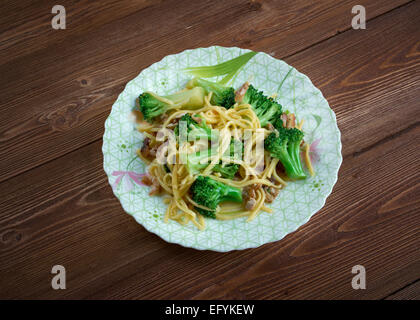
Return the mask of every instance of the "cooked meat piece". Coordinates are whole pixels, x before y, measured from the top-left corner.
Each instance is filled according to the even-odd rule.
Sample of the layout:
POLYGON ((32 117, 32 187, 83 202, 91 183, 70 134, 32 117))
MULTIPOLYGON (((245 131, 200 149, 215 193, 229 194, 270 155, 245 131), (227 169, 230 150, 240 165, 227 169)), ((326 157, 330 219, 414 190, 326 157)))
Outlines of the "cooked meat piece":
POLYGON ((146 176, 145 174, 142 178, 142 183, 146 185, 147 186, 151 186, 152 184, 152 180, 150 176, 146 174, 146 176))
POLYGON ((289 128, 295 128, 296 124, 296 119, 294 114, 293 113, 289 113, 287 116, 286 127, 289 128))
POLYGON ((245 209, 248 211, 249 211, 253 210, 256 204, 256 200, 252 198, 248 200, 245 205, 245 209))
POLYGON ((270 123, 269 122, 266 126, 267 129, 271 131, 274 131, 274 126, 270 123))
POLYGON ((281 116, 282 124, 283 122, 283 127, 285 127, 287 122, 287 114, 285 113, 284 112, 281 116))
POLYGON ((235 93, 235 102, 240 102, 242 101, 245 94, 249 87, 250 84, 247 80, 235 93))
POLYGON ((143 144, 140 151, 145 158, 150 159, 154 159, 156 156, 157 149, 157 145, 156 145, 152 147, 150 145, 151 139, 148 137, 146 137, 143 142, 143 144))
POLYGON ((160 193, 161 191, 161 187, 157 178, 148 174, 147 174, 142 177, 142 183, 144 183, 146 185, 151 187, 149 194, 150 195, 152 196, 160 193))
POLYGON ((160 117, 160 122, 162 122, 162 123, 166 121, 169 116, 167 113, 163 113, 160 117))
POLYGON ((257 191, 260 189, 261 189, 261 184, 254 184, 244 188, 243 193, 243 199, 245 203, 245 206, 246 210, 250 211, 253 210, 256 204, 257 191))
POLYGON ((194 120, 199 124, 201 124, 202 120, 202 118, 197 116, 192 116, 193 121, 194 120))
POLYGON ((275 188, 268 186, 264 186, 264 188, 263 188, 266 194, 266 198, 265 202, 270 203, 272 203, 277 196, 278 196, 280 189, 275 188))
POLYGON ((152 185, 149 194, 151 196, 159 194, 161 191, 161 187, 159 182, 158 179, 152 176, 152 185))

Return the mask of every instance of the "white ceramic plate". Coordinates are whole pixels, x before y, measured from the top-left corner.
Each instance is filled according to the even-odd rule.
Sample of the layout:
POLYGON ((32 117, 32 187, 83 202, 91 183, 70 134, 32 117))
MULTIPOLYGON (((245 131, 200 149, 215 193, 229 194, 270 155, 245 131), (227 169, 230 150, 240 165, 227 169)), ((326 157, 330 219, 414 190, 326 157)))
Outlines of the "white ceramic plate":
MULTIPOLYGON (((236 57, 250 51, 245 49, 218 47, 212 47, 187 50, 178 54, 168 56, 144 70, 134 79, 129 82, 114 104, 105 125, 103 144, 104 168, 114 192, 126 212, 131 215, 148 230, 158 235, 166 241, 198 249, 205 249, 223 252, 232 250, 256 247, 266 243, 279 240, 308 221, 311 216, 322 208, 336 181, 339 168, 342 162, 340 132, 337 126, 335 115, 320 91, 312 83, 309 78, 284 62, 261 52, 254 56, 233 79, 232 85, 235 89, 251 78, 251 83, 268 95, 278 93, 277 100, 282 104, 283 108, 295 113, 298 119, 305 119, 303 130, 305 134, 305 141, 312 143, 311 152, 316 175, 303 181, 291 182, 279 195, 272 205, 273 214, 263 212, 251 222, 246 222, 244 218, 228 221, 206 219, 207 228, 201 232, 192 224, 183 226, 173 221, 164 224, 163 219, 166 206, 160 197, 152 197, 148 195, 149 189, 140 183, 141 175, 146 171, 146 166, 136 155, 136 150, 141 147, 143 138, 128 118, 140 93, 147 90, 153 91, 159 94, 168 94, 183 88, 191 76, 182 70, 188 67, 213 65, 236 57)), ((222 77, 210 79, 218 80, 222 77)))

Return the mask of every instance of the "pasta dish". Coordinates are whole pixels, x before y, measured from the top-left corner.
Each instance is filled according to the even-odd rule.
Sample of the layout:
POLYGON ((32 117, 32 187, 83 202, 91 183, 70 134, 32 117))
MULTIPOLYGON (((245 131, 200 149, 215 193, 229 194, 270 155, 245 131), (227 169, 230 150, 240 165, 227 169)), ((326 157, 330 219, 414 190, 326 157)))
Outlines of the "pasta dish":
POLYGON ((302 129, 303 119, 297 120, 295 114, 288 112, 272 97, 266 96, 247 81, 236 91, 231 87, 199 78, 194 78, 189 81, 184 89, 168 96, 161 96, 149 91, 141 93, 136 110, 137 128, 144 136, 143 144, 137 155, 148 165, 148 172, 143 178, 143 183, 150 186, 150 195, 160 195, 167 207, 163 221, 174 220, 181 224, 192 223, 201 230, 205 229, 207 219, 227 220, 243 217, 249 222, 262 212, 273 212, 268 206, 290 181, 306 178, 314 173, 309 154, 309 145, 304 141, 302 129))

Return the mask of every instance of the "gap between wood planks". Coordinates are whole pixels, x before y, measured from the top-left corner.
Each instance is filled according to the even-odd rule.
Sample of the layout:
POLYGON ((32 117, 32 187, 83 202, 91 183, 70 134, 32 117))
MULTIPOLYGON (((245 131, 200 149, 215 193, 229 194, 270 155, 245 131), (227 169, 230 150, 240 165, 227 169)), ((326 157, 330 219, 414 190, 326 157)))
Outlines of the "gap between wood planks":
MULTIPOLYGON (((353 153, 351 157, 357 157, 366 152, 381 144, 385 143, 394 139, 416 128, 420 123, 420 122, 416 122, 397 132, 385 137, 370 145, 360 150, 353 153)), ((349 155, 342 157, 345 158, 351 155, 349 155)))
MULTIPOLYGON (((397 298, 395 299, 391 296, 398 296, 405 293, 406 292, 410 291, 410 289, 412 289, 416 290, 416 288, 420 287, 420 278, 416 280, 415 280, 401 288, 395 291, 380 300, 404 300, 406 299, 405 297, 401 298, 397 298)), ((418 300, 420 299, 420 293, 417 293, 417 296, 414 298, 418 300)))
MULTIPOLYGON (((22 171, 8 177, 0 182, 5 182, 24 173, 66 156, 72 152, 80 149, 90 145, 102 139, 102 137, 98 138, 80 146, 75 149, 69 150, 62 154, 57 157, 53 158, 22 171)), ((279 58, 279 59, 284 60, 306 51, 313 47, 330 40, 336 37, 346 33, 352 30, 352 26, 350 26, 342 30, 337 30, 335 34, 331 36, 311 44, 310 45, 298 50, 291 54, 286 55, 279 58)), ((415 1, 412 0, 397 6, 374 17, 370 18, 365 21, 371 22, 383 16, 387 15, 396 10, 409 5, 415 1)), ((372 142, 371 146, 365 148, 359 151, 354 154, 355 156, 362 152, 366 149, 374 146, 376 144, 372 142)), ((109 109, 105 112, 100 114, 109 114, 109 109)), ((388 138, 392 139, 392 135, 388 138)), ((394 134, 395 136, 398 132, 394 134)))
MULTIPOLYGON (((342 30, 337 30, 335 34, 327 38, 321 40, 314 43, 309 46, 299 50, 289 55, 284 56, 280 58, 280 59, 284 60, 295 55, 303 52, 312 47, 322 43, 331 39, 341 34, 351 30, 352 28, 353 27, 349 27, 342 30)), ((388 14, 393 11, 399 9, 408 5, 412 3, 417 0, 410 0, 409 2, 399 5, 392 9, 377 15, 377 16, 371 18, 366 20, 366 22, 372 21, 383 16, 388 14)))

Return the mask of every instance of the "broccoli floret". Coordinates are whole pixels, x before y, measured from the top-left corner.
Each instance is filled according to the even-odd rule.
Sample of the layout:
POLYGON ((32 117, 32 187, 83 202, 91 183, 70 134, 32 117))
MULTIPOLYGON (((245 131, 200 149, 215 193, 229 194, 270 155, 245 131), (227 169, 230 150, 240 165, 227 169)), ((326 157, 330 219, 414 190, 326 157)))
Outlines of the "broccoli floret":
MULTIPOLYGON (((210 157, 217 152, 217 148, 210 149, 198 151, 192 154, 188 154, 187 163, 187 167, 188 171, 192 174, 196 174, 200 172, 209 165, 210 161, 210 157)), ((235 175, 239 168, 239 164, 229 163, 224 165, 221 161, 212 168, 212 172, 219 172, 223 178, 232 179, 235 175)), ((235 158, 234 149, 235 144, 239 144, 243 147, 242 143, 237 140, 231 140, 229 150, 231 157, 235 158)))
POLYGON ((195 208, 198 212, 206 216, 210 216, 211 217, 215 215, 214 211, 221 202, 229 201, 238 202, 242 202, 242 193, 240 189, 235 187, 229 186, 208 177, 198 176, 192 185, 190 189, 191 195, 192 193, 192 198, 196 203, 211 209, 211 211, 195 208))
POLYGON ((303 138, 303 133, 301 130, 294 128, 289 129, 281 127, 279 127, 276 132, 272 132, 265 140, 265 149, 269 151, 272 157, 278 158, 283 165, 285 169, 287 176, 292 179, 302 179, 306 178, 306 174, 304 173, 300 157, 300 145, 303 138))
POLYGON ((230 146, 228 150, 226 150, 224 155, 226 156, 228 153, 232 159, 240 160, 242 159, 242 155, 244 151, 244 145, 241 141, 236 139, 232 139, 230 142, 230 146), (236 154, 235 152, 236 150, 236 154))
POLYGON ((179 136, 180 124, 183 121, 186 125, 188 137, 188 140, 207 139, 212 140, 217 142, 218 137, 218 133, 214 130, 207 126, 203 118, 200 124, 192 118, 190 114, 185 114, 180 118, 177 126, 175 127, 174 132, 176 136, 179 136))
POLYGON ((222 164, 218 164, 213 167, 213 172, 219 172, 223 178, 229 179, 233 179, 233 178, 239 169, 239 165, 238 164, 230 163, 223 166, 222 164))
MULTIPOLYGON (((199 151, 193 154, 189 154, 187 160, 187 167, 188 171, 192 174, 197 174, 207 167, 210 163, 209 158, 211 155, 211 149, 199 151)), ((230 163, 223 166, 222 162, 218 163, 212 169, 213 172, 219 172, 223 178, 230 179, 234 177, 236 173, 239 169, 239 165, 237 164, 230 163)))
POLYGON ((282 106, 271 98, 265 96, 262 91, 258 91, 256 88, 250 85, 245 94, 241 103, 250 104, 260 121, 261 127, 265 127, 269 123, 271 123, 281 115, 282 111, 282 106))
POLYGON ((197 174, 200 172, 209 165, 210 161, 211 153, 212 155, 211 149, 209 149, 205 150, 197 151, 196 153, 188 154, 187 161, 187 168, 189 173, 193 174, 197 174))
POLYGON ((232 107, 235 103, 235 93, 233 87, 227 87, 221 84, 209 81, 199 78, 194 78, 187 83, 187 88, 197 87, 201 87, 205 90, 206 94, 213 92, 210 102, 214 105, 222 106, 228 109, 232 107))
POLYGON ((154 118, 164 113, 169 110, 174 109, 184 108, 191 109, 196 109, 202 107, 204 104, 204 100, 205 92, 203 88, 199 87, 196 87, 191 89, 178 92, 171 95, 164 96, 160 96, 154 93, 150 92, 145 92, 140 95, 139 98, 140 111, 143 113, 145 120, 150 121, 154 118))
POLYGON ((273 120, 272 123, 272 124, 277 130, 281 130, 279 129, 285 127, 285 123, 284 125, 282 118, 281 120, 281 116, 277 117, 279 118, 273 120))

